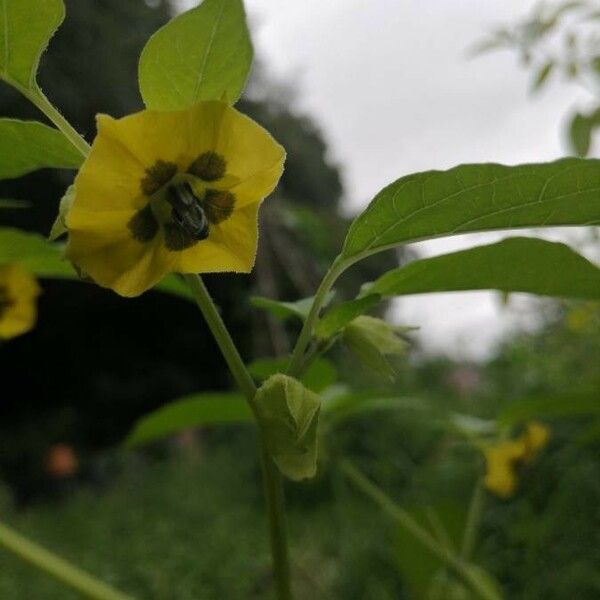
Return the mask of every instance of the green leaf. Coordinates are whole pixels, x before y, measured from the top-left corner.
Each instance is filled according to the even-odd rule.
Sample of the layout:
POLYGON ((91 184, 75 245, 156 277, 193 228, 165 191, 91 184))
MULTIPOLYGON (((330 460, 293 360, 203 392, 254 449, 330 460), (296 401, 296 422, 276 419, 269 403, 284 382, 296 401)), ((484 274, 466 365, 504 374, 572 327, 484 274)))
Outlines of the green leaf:
MULTIPOLYGON (((307 317, 313 303, 314 297, 304 298, 300 300, 291 302, 273 300, 269 298, 258 296, 252 296, 250 299, 251 304, 256 308, 267 311, 275 317, 284 320, 291 318, 298 318, 304 321, 307 317)), ((322 304, 325 308, 331 301, 335 294, 331 290, 322 304)))
POLYGON ((510 425, 521 423, 536 418, 575 417, 587 415, 600 414, 600 391, 592 392, 578 392, 544 396, 538 396, 522 399, 511 403, 502 409, 498 417, 498 422, 510 425))
POLYGON ((317 429, 320 406, 320 398, 306 388, 297 380, 282 374, 277 374, 268 379, 259 389, 255 398, 259 422, 263 432, 266 448, 283 474, 293 480, 300 480, 313 477, 316 473, 317 453, 317 429))
POLYGON ((252 413, 246 401, 242 395, 234 393, 216 393, 201 393, 190 395, 174 401, 139 419, 126 439, 125 444, 129 447, 134 447, 151 442, 193 427, 252 422, 252 413))
POLYGON ((334 307, 325 314, 317 324, 315 328, 315 335, 320 338, 326 339, 336 334, 357 317, 368 311, 380 302, 381 297, 377 294, 371 294, 363 297, 342 303, 334 307))
POLYGON ((244 87, 251 66, 253 53, 242 0, 205 0, 199 6, 176 17, 158 31, 150 38, 141 55, 139 67, 139 83, 142 96, 147 108, 155 110, 173 110, 184 109, 201 101, 210 100, 226 100, 232 104, 239 98, 244 87))
MULTIPOLYGON (((14 228, 0 228, 0 263, 17 262, 34 274, 42 278, 52 278, 80 280, 79 276, 69 262, 63 259, 63 245, 51 242, 39 234, 27 232, 14 228)), ((192 301, 192 297, 186 285, 178 278, 174 274, 170 274, 152 289, 187 299, 192 301)))
POLYGON ((576 112, 571 119, 569 127, 569 137, 572 149, 577 156, 584 157, 588 155, 591 143, 592 123, 586 116, 576 112))
POLYGON ((361 361, 364 365, 381 374, 394 378, 395 372, 387 357, 392 355, 401 356, 405 354, 407 342, 397 335, 399 329, 380 319, 368 316, 359 316, 343 329, 343 340, 346 345, 361 361))
MULTIPOLYGON (((337 380, 338 375, 335 366, 329 360, 322 358, 318 358, 312 362, 302 377, 301 381, 305 387, 315 392, 320 392, 334 384, 337 380)), ((258 359, 252 362, 247 366, 248 370, 255 380, 261 383, 277 373, 285 373, 289 365, 290 359, 285 358, 268 358, 258 359)))
POLYGON ((71 279, 78 279, 72 266, 62 258, 62 246, 48 242, 44 237, 38 234, 25 232, 18 229, 8 228, 0 228, 0 263, 6 263, 17 262, 31 272, 39 277, 71 279))
POLYGON ((64 19, 65 11, 62 0, 0 0, 0 78, 29 90, 35 89, 36 85, 35 80, 41 54, 46 48, 50 39, 64 19))
POLYGON ((572 298, 600 299, 600 269, 566 245, 534 238, 517 237, 490 244, 430 258, 414 261, 405 266, 389 271, 365 288, 364 294, 379 294, 384 297, 435 292, 494 289, 506 292, 521 292, 549 296, 572 298))
POLYGON ((29 202, 21 200, 0 198, 0 209, 23 209, 28 208, 32 205, 29 202))
POLYGON ((547 81, 553 70, 556 64, 551 60, 549 60, 538 70, 534 79, 532 86, 532 91, 539 91, 544 85, 547 81))
POLYGON ((399 244, 460 233, 524 227, 567 225, 600 225, 600 160, 568 158, 551 163, 508 166, 493 164, 462 165, 446 171, 431 171, 403 177, 382 190, 350 227, 342 252, 342 258, 352 262, 399 244))
POLYGON ((370 391, 363 392, 356 392, 344 393, 323 401, 322 408, 322 416, 329 422, 340 423, 352 418, 361 416, 368 413, 382 411, 413 410, 424 411, 432 409, 424 399, 399 396, 395 393, 370 391))
POLYGON ((0 155, 2 159, 0 163, 0 179, 13 178, 18 177, 35 170, 43 168, 55 168, 76 169, 81 165, 83 158, 77 150, 65 137, 60 131, 35 121, 24 121, 1 118, 0 123, 0 155))

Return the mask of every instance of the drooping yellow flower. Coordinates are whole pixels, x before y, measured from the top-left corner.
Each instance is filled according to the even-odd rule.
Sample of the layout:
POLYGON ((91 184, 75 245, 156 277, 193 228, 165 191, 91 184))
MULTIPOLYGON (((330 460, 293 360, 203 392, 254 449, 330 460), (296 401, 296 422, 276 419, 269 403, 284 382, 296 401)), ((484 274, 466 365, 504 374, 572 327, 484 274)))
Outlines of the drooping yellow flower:
POLYGON ((508 498, 515 492, 517 484, 516 470, 519 464, 531 461, 547 443, 550 436, 548 428, 537 422, 530 422, 522 435, 513 440, 505 440, 489 446, 483 450, 486 461, 486 474, 483 482, 488 490, 503 498, 508 498))
POLYGON ((40 292, 40 288, 35 279, 24 269, 16 264, 2 264, 0 268, 0 340, 6 340, 28 332, 34 327, 37 316, 37 308, 36 299, 40 292))
POLYGON ((97 117, 98 133, 91 150, 76 179, 73 201, 66 218, 69 239, 66 254, 67 258, 100 285, 111 288, 123 296, 136 296, 153 286, 167 273, 249 272, 254 264, 257 242, 257 214, 260 203, 275 187, 282 173, 285 151, 263 128, 225 103, 210 100, 185 110, 170 112, 143 111, 117 120, 103 114, 97 117))
POLYGON ((522 458, 526 451, 526 447, 522 440, 515 440, 511 441, 503 441, 484 449, 484 453, 486 461, 486 472, 484 483, 487 489, 499 496, 503 498, 507 498, 513 494, 516 488, 517 482, 515 470, 517 461, 522 458))

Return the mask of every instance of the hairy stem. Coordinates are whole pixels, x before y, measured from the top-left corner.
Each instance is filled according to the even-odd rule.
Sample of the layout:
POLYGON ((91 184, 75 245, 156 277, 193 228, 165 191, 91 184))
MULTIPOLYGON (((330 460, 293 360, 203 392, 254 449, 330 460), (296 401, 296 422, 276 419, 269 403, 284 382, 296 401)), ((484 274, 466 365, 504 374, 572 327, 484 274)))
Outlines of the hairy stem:
MULTIPOLYGON (((261 464, 265 497, 269 522, 271 551, 273 560, 274 574, 278 600, 292 600, 286 530, 285 509, 282 478, 280 473, 261 441, 261 464)), ((201 278, 197 275, 183 275, 199 307, 240 389, 245 396, 256 417, 255 395, 257 390, 254 381, 248 371, 225 325, 201 278)))
POLYGON ((16 89, 39 109, 65 136, 79 151, 85 158, 89 154, 90 146, 85 140, 49 100, 37 86, 31 89, 26 88, 15 81, 7 80, 8 83, 16 89))
POLYGON ((461 555, 464 560, 469 560, 474 550, 477 539, 477 532, 483 511, 485 496, 482 480, 478 479, 475 484, 468 511, 463 538, 461 551, 461 555))
POLYGON ((26 538, 4 524, 0 523, 0 545, 27 562, 89 598, 97 600, 133 600, 131 596, 126 595, 114 589, 63 559, 26 538))

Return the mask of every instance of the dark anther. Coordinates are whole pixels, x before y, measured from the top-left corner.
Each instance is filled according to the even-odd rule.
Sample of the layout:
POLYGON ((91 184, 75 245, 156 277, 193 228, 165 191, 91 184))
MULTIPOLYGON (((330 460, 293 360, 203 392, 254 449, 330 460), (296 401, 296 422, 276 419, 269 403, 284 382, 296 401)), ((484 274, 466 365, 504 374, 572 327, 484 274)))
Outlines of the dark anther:
POLYGON ((173 222, 165 226, 165 237, 167 247, 172 250, 179 250, 189 247, 198 241, 206 239, 209 234, 209 222, 200 201, 195 195, 189 183, 185 182, 176 186, 170 186, 167 191, 167 200, 172 207, 171 214, 173 222))
POLYGON ((128 227, 134 239, 144 243, 151 241, 156 235, 158 231, 159 225, 152 211, 150 204, 148 204, 143 208, 138 210, 128 222, 128 227))
POLYGON ((141 181, 141 189, 146 196, 150 196, 156 192, 171 180, 177 172, 177 166, 172 163, 160 160, 158 160, 154 165, 146 170, 146 175, 141 181))
POLYGON ((209 223, 217 224, 227 219, 232 214, 235 202, 235 197, 232 192, 207 189, 203 201, 204 207, 209 223))
POLYGON ((226 161, 220 154, 210 151, 202 154, 191 164, 188 170, 189 173, 198 177, 205 181, 210 182, 220 179, 225 175, 226 169, 226 161))

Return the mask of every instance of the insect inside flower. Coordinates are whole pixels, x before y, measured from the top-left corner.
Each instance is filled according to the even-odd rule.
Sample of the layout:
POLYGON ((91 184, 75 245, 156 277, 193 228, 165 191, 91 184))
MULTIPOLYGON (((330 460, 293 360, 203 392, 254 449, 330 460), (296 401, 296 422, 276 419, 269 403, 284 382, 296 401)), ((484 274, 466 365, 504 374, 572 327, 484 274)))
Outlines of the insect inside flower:
POLYGON ((77 268, 98 283, 126 296, 135 296, 150 288, 169 272, 192 273, 231 271, 249 273, 254 263, 257 241, 257 214, 260 203, 274 188, 282 174, 285 152, 263 128, 223 102, 204 102, 184 111, 166 112, 145 111, 117 120, 101 114, 98 118, 98 133, 91 150, 75 181, 75 192, 66 219, 69 236, 67 256, 77 268))

